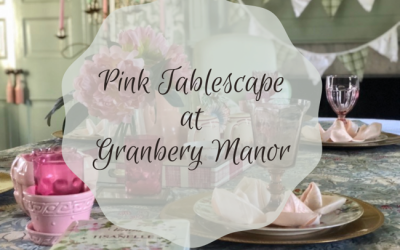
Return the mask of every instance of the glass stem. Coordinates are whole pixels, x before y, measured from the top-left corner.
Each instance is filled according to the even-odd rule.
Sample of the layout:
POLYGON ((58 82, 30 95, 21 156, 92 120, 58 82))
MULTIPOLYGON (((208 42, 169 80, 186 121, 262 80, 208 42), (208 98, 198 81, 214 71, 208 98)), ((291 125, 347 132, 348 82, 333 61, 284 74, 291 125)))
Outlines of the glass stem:
POLYGON ((338 117, 338 119, 344 123, 346 126, 347 121, 346 123, 346 115, 344 114, 339 114, 338 117))
POLYGON ((285 189, 285 188, 282 183, 282 175, 283 175, 285 171, 281 169, 269 169, 268 171, 270 175, 271 181, 270 179, 269 190, 271 194, 271 199, 267 207, 267 211, 274 211, 280 206, 283 196, 285 189))

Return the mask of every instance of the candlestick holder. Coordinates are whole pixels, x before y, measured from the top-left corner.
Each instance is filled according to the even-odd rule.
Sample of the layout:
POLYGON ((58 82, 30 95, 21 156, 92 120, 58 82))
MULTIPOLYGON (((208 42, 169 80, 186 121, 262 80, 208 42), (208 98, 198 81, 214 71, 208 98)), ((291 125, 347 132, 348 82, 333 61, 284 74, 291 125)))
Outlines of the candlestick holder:
POLYGON ((67 37, 65 31, 63 27, 61 30, 60 28, 56 35, 57 38, 61 39, 65 39, 67 37))
POLYGON ((101 23, 101 20, 99 20, 101 16, 99 13, 101 9, 99 4, 97 0, 94 1, 88 4, 86 9, 84 12, 89 15, 89 23, 97 24, 101 23))

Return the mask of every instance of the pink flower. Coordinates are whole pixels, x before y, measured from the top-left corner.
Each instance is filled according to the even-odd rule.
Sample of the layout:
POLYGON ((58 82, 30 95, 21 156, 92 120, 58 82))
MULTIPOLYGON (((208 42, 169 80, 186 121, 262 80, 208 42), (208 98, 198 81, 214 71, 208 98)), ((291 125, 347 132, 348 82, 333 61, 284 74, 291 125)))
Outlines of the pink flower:
MULTIPOLYGON (((103 47, 99 53, 93 56, 92 61, 85 61, 81 69, 80 74, 74 81, 74 98, 87 107, 90 115, 104 119, 117 123, 123 122, 130 123, 134 110, 139 107, 144 98, 145 92, 143 87, 137 92, 137 82, 142 69, 144 69, 144 60, 140 58, 136 58, 138 51, 127 52, 116 46, 109 48, 103 47), (104 85, 106 73, 99 74, 105 70, 110 70, 109 73, 115 68, 119 69, 120 73, 119 77, 114 82, 108 82, 106 91, 104 91, 104 85), (125 79, 135 77, 134 89, 135 93, 132 93, 130 84, 125 92, 124 86, 125 79), (119 78, 122 78, 121 88, 119 91, 119 78)), ((144 70, 142 79, 149 76, 149 72, 144 70)), ((115 78, 116 72, 110 77, 110 81, 115 78)), ((149 90, 150 83, 146 84, 149 90)))
MULTIPOLYGON (((183 91, 182 87, 186 79, 182 79, 178 82, 179 78, 183 77, 188 79, 187 83, 184 86, 184 90, 185 94, 190 92, 190 81, 192 72, 189 61, 187 60, 187 56, 185 52, 181 46, 173 44, 170 48, 167 53, 165 57, 165 60, 169 60, 166 69, 176 69, 174 72, 173 78, 173 82, 177 83, 179 84, 178 85, 179 89, 183 91)), ((168 80, 170 76, 167 76, 168 80)))
POLYGON ((169 46, 167 41, 161 33, 156 33, 149 25, 145 28, 139 27, 140 28, 126 30, 120 33, 118 41, 121 44, 124 51, 138 50, 138 56, 144 59, 147 68, 162 60, 169 60, 167 67, 167 69, 174 69, 180 67, 182 68, 174 72, 174 79, 178 80, 181 77, 185 77, 189 78, 191 74, 190 64, 182 47, 178 45, 169 46))
POLYGON ((139 52, 139 56, 145 59, 156 61, 164 57, 167 52, 169 48, 168 42, 165 38, 161 33, 157 33, 149 26, 145 27, 147 28, 139 27, 134 29, 130 29, 122 32, 119 35, 118 41, 124 51, 129 51, 136 50, 139 52))
POLYGON ((180 67, 181 67, 179 70, 175 71, 174 76, 176 75, 177 79, 179 79, 179 77, 183 77, 190 78, 192 72, 191 69, 190 64, 184 51, 182 47, 178 45, 172 45, 168 51, 166 55, 166 60, 170 60, 167 66, 168 69, 174 69, 180 67))
MULTIPOLYGON (((115 123, 130 123, 134 112, 147 97, 147 101, 155 96, 149 95, 145 92, 150 92, 150 82, 146 83, 146 88, 142 87, 138 90, 138 85, 139 75, 143 79, 149 76, 149 70, 156 64, 164 60, 168 60, 167 70, 182 67, 174 72, 174 81, 177 81, 180 77, 191 78, 191 73, 190 64, 182 47, 175 45, 169 46, 167 41, 161 33, 157 33, 149 26, 145 28, 141 27, 124 31, 119 34, 118 43, 122 46, 103 47, 90 60, 85 61, 81 68, 79 76, 74 80, 74 98, 88 108, 89 115, 108 120, 115 123), (126 79, 131 79, 135 78, 133 93, 131 88, 132 82, 125 88, 126 79), (109 79, 106 90, 104 90, 106 79, 108 69, 109 79), (113 69, 119 69, 119 74, 116 79, 117 71, 113 69)), ((155 74, 160 74, 163 72, 152 72, 155 74)), ((190 91, 186 89, 186 93, 190 91)))

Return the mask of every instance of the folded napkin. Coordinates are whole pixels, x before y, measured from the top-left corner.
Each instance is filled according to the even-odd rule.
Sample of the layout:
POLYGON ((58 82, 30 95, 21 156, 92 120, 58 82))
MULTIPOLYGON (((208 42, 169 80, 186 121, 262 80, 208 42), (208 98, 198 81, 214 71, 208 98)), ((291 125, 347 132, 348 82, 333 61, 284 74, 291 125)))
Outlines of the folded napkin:
POLYGON ((337 119, 328 130, 324 130, 319 123, 315 127, 309 126, 304 126, 301 132, 303 137, 310 140, 317 141, 321 140, 323 142, 352 142, 362 142, 366 140, 371 139, 378 137, 381 133, 382 128, 382 124, 378 123, 373 123, 369 125, 363 125, 360 127, 356 124, 350 120, 346 120, 347 124, 337 119))
POLYGON ((345 203, 346 199, 342 197, 336 196, 326 195, 322 195, 317 185, 313 181, 299 198, 292 193, 287 202, 281 213, 278 217, 273 223, 273 224, 281 226, 290 227, 303 227, 320 224, 320 218, 322 215, 330 213, 338 209, 345 203))
MULTIPOLYGON (((216 214, 229 221, 239 224, 243 224, 247 225, 265 223, 270 224, 272 219, 275 214, 273 210, 272 213, 264 213, 263 211, 270 201, 271 196, 266 183, 260 180, 252 178, 244 177, 233 192, 219 188, 214 189, 211 202, 213 210, 216 214)), ((339 208, 345 203, 346 199, 338 196, 334 196, 322 195, 318 187, 315 183, 311 183, 299 199, 292 192, 285 205, 281 206, 282 211, 273 223, 275 225, 291 227, 301 227, 319 224, 321 215, 327 214, 334 211, 339 208)))
POLYGON ((215 213, 228 220, 240 224, 249 224, 264 223, 268 220, 266 214, 262 212, 269 202, 271 196, 266 183, 260 180, 252 178, 244 177, 233 192, 227 190, 215 188, 212 197, 212 206, 215 213))

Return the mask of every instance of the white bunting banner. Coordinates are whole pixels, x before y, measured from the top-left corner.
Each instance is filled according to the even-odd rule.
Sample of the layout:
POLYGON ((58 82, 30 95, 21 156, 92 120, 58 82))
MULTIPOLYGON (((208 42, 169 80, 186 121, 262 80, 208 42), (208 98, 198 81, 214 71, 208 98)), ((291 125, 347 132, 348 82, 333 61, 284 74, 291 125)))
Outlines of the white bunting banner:
MULTIPOLYGON (((340 6, 343 0, 321 0, 324 9, 329 16, 334 17, 340 6)), ((296 17, 300 17, 300 16, 305 9, 309 4, 312 0, 291 0, 292 6, 296 17)), ((367 12, 371 12, 372 9, 375 2, 375 0, 357 0, 360 4, 367 12)), ((270 0, 264 0, 263 2, 264 4, 270 0)))
POLYGON ((370 12, 372 9, 373 5, 375 1, 376 0, 358 0, 361 6, 368 12, 370 12))
POLYGON ((392 62, 397 62, 398 60, 398 40, 397 27, 395 27, 379 38, 371 42, 369 45, 372 48, 382 55, 386 57, 392 62))
MULTIPOLYGON (((398 34, 397 30, 400 25, 400 22, 398 22, 384 34, 377 38, 369 42, 348 50, 344 51, 329 53, 317 53, 298 48, 298 49, 303 55, 317 70, 322 77, 325 72, 332 64, 336 58, 343 63, 346 69, 353 73, 358 75, 361 81, 364 74, 364 70, 367 63, 368 53, 368 49, 371 48, 387 58, 392 62, 398 62, 398 34)), ((331 16, 335 15, 343 0, 320 0, 326 12, 331 16)), ((249 34, 259 36, 265 36, 271 39, 274 39, 274 35, 260 32, 261 24, 255 19, 251 19, 249 26, 249 34)), ((291 0, 291 1, 296 17, 300 16, 311 0, 291 0)), ((292 53, 281 46, 281 42, 274 41, 275 49, 279 52, 278 61, 277 60, 278 67, 282 66, 279 61, 280 58, 290 58, 292 53)), ((369 12, 372 8, 375 0, 358 0, 363 7, 369 12)), ((238 0, 242 4, 244 5, 242 1, 238 0)))
POLYGON ((312 0, 291 0, 291 1, 295 14, 296 17, 299 17, 311 1, 312 0))
POLYGON ((303 50, 299 49, 299 50, 303 55, 306 58, 312 63, 319 73, 322 76, 326 70, 326 69, 330 67, 335 59, 336 59, 336 55, 334 54, 321 54, 313 53, 303 50))

